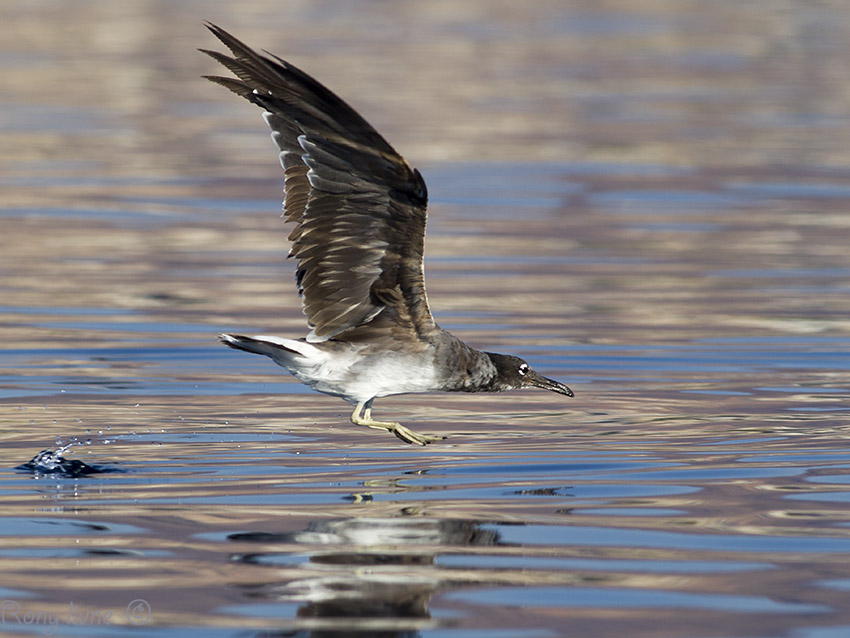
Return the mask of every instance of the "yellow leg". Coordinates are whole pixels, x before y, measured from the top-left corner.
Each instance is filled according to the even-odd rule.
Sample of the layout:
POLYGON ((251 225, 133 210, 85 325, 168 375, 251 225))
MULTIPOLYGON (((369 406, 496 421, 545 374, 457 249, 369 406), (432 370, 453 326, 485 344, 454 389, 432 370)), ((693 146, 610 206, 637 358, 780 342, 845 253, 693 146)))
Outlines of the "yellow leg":
POLYGON ((392 422, 378 421, 371 418, 371 408, 373 399, 359 402, 355 408, 351 416, 351 422, 356 425, 366 426, 371 428, 387 430, 403 441, 410 444, 426 445, 435 441, 444 439, 445 437, 425 435, 417 433, 396 422, 392 422))

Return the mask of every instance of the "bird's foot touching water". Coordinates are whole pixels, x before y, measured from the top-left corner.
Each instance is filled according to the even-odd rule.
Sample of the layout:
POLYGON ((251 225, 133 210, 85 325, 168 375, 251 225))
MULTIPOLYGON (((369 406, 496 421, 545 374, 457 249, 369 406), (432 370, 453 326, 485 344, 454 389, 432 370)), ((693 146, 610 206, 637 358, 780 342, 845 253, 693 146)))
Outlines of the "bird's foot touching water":
POLYGON ((423 446, 436 441, 444 440, 447 437, 426 435, 415 432, 396 422, 379 421, 371 418, 371 408, 372 400, 358 403, 351 416, 351 422, 356 425, 385 430, 392 433, 404 442, 423 446))

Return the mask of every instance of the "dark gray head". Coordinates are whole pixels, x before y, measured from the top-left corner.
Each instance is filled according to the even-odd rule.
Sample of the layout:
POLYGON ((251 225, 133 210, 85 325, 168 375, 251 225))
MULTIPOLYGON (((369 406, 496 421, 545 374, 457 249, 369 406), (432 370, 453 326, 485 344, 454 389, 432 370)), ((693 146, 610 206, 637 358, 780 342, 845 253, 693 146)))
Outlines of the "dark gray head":
POLYGON ((523 360, 514 356, 485 352, 497 370, 497 376, 493 383, 494 390, 498 391, 531 387, 544 389, 556 392, 570 397, 574 396, 572 390, 567 386, 557 381, 545 377, 536 372, 523 360))

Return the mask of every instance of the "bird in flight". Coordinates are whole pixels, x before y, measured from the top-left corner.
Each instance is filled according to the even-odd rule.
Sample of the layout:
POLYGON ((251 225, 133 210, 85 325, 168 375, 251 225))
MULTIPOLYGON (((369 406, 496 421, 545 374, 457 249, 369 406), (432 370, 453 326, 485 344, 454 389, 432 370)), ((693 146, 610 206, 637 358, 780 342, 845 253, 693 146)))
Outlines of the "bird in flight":
POLYGON ((284 218, 292 223, 290 256, 297 261, 296 282, 310 330, 306 337, 295 339, 272 336, 219 335, 221 341, 232 348, 265 355, 314 390, 343 398, 355 406, 350 418, 354 424, 388 431, 407 443, 425 445, 444 438, 417 433, 398 423, 373 419, 371 410, 375 398, 414 392, 493 392, 534 387, 573 397, 570 387, 536 373, 519 357, 476 350, 436 324, 430 311, 424 283, 423 250, 426 221, 427 190, 422 176, 399 155, 372 126, 338 96, 298 68, 272 54, 259 54, 218 26, 206 22, 206 26, 229 50, 231 55, 200 49, 229 70, 235 77, 203 76, 262 108, 284 170, 284 218))

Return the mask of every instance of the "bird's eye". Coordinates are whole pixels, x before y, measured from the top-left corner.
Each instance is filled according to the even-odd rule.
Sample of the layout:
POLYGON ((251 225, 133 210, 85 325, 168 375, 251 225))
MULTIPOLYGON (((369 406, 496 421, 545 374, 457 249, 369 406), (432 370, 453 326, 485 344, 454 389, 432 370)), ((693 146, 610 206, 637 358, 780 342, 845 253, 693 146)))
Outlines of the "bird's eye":
POLYGON ((524 364, 521 364, 518 371, 521 376, 525 376, 529 369, 529 367, 527 364, 523 363, 524 364))

